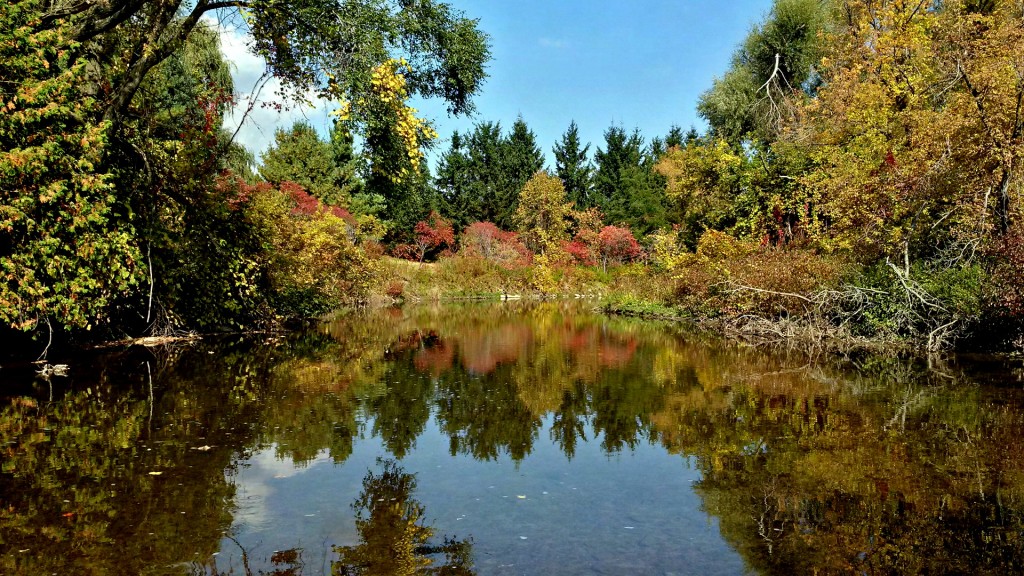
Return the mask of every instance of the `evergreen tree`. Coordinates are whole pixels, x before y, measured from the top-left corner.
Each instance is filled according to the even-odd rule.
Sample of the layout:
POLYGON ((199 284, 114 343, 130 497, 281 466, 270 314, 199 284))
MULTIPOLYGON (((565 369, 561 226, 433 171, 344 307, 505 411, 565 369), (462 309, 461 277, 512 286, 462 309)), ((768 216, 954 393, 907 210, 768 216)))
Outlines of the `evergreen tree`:
POLYGON ((503 179, 501 172, 503 166, 504 144, 500 122, 483 122, 475 126, 468 143, 468 163, 466 169, 468 184, 466 192, 467 198, 466 202, 469 206, 468 215, 472 221, 488 221, 497 223, 500 208, 498 204, 500 195, 499 190, 503 179))
POLYGON ((435 185, 439 196, 439 211, 445 218, 451 222, 455 230, 460 232, 469 224, 476 220, 475 207, 469 192, 470 186, 470 177, 468 169, 470 162, 464 143, 463 137, 456 131, 452 134, 450 148, 443 153, 438 163, 435 185))
POLYGON ((622 127, 612 126, 604 132, 605 144, 604 149, 598 148, 595 152, 595 161, 596 167, 593 180, 594 204, 604 211, 621 188, 621 176, 623 168, 630 165, 639 164, 639 147, 635 151, 635 158, 631 158, 626 132, 622 127))
POLYGON ((346 207, 350 204, 354 178, 354 170, 351 137, 346 138, 343 130, 332 129, 331 142, 324 142, 308 122, 298 121, 288 130, 278 129, 275 133, 275 142, 262 156, 262 164, 259 170, 260 176, 276 186, 285 181, 291 181, 299 184, 315 197, 327 204, 346 207))
POLYGON ((514 215, 520 191, 529 179, 544 167, 544 159, 542 151, 536 142, 536 137, 520 116, 513 124, 511 133, 502 141, 499 168, 500 179, 496 197, 496 210, 494 222, 504 229, 510 229, 514 223, 514 215))
POLYGON ((666 149, 675 146, 682 146, 685 140, 689 137, 684 134, 680 126, 676 125, 672 125, 664 141, 666 149))
POLYGON ((457 133, 453 134, 451 146, 439 162, 437 184, 440 196, 440 211, 459 228, 476 221, 488 221, 508 230, 512 225, 519 194, 525 184, 535 173, 543 168, 543 156, 537 144, 535 135, 521 118, 515 122, 511 134, 503 136, 500 122, 480 122, 466 139, 457 133))
POLYGON ((582 209, 591 207, 593 203, 590 190, 593 168, 588 159, 589 143, 581 147, 577 125, 573 120, 560 142, 555 144, 553 149, 556 165, 556 173, 561 180, 566 192, 567 199, 575 203, 577 208, 582 209))
POLYGON ((644 234, 668 225, 667 204, 664 191, 664 180, 651 170, 656 159, 654 147, 645 150, 643 138, 637 129, 629 135, 620 127, 611 126, 605 133, 606 146, 604 150, 598 149, 595 155, 597 166, 594 189, 606 222, 619 225, 626 225, 639 234, 644 234))

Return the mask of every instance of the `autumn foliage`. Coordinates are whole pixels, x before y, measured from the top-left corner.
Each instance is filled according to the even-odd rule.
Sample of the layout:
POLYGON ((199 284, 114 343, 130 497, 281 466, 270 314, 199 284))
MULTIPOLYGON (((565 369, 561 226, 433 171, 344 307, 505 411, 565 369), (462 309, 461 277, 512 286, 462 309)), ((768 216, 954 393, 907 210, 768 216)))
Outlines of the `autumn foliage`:
POLYGON ((643 254, 643 250, 630 230, 624 227, 606 226, 598 234, 598 249, 603 267, 607 268, 608 264, 620 264, 636 260, 643 254))
POLYGON ((414 229, 418 260, 422 262, 428 253, 447 247, 455 246, 454 231, 452 225, 435 211, 431 211, 427 219, 417 223, 414 229))
POLYGON ((502 230, 490 222, 477 222, 468 226, 463 232, 461 242, 461 249, 464 256, 481 258, 509 269, 522 267, 530 264, 532 257, 530 252, 519 238, 518 234, 502 230))

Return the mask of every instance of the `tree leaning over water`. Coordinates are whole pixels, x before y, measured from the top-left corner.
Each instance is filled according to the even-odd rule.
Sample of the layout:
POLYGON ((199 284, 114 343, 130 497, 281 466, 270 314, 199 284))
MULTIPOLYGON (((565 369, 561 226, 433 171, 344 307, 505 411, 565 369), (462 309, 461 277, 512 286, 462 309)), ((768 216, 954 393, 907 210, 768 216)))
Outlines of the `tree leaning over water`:
MULTIPOLYGON (((29 330, 41 323, 84 330, 133 315, 149 316, 137 309, 161 272, 160 265, 175 260, 150 258, 151 244, 164 242, 166 221, 225 208, 224 199, 211 197, 214 176, 229 165, 231 138, 221 135, 221 115, 233 101, 229 82, 194 74, 198 87, 216 88, 183 105, 196 113, 172 135, 174 108, 152 109, 139 100, 149 86, 168 94, 181 94, 168 75, 153 75, 200 37, 217 37, 212 17, 236 24, 251 33, 250 50, 265 59, 268 73, 282 81, 281 102, 310 93, 345 104, 353 126, 401 131, 393 116, 373 115, 375 102, 386 95, 375 89, 375 73, 390 62, 403 62, 402 74, 407 94, 442 98, 452 113, 468 113, 485 76, 483 65, 490 54, 486 37, 471 20, 442 3, 431 1, 265 0, 239 1, 181 0, 86 2, 17 0, 0 7, 0 171, 0 276, 0 318, 6 326, 29 330)), ((192 71, 203 69, 202 61, 185 62, 192 71)), ((406 146, 414 139, 391 139, 406 146)))

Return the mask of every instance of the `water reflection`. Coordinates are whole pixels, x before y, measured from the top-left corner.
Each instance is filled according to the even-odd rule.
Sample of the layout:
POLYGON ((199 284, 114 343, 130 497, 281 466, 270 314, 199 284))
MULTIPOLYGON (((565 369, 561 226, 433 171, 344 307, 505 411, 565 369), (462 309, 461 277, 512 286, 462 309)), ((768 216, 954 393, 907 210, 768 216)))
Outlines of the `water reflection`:
POLYGON ((747 570, 763 573, 1024 573, 1024 403, 1018 366, 953 363, 939 367, 891 357, 821 358, 772 354, 700 341, 662 326, 595 315, 571 304, 409 308, 398 313, 344 316, 316 332, 268 338, 210 341, 159 352, 138 348, 71 359, 72 376, 47 382, 8 369, 0 407, 0 574, 321 574, 377 574, 417 568, 446 574, 501 573, 509 553, 532 562, 525 572, 595 573, 614 558, 624 558, 618 569, 636 572, 736 572, 712 541, 717 538, 738 552, 747 570), (573 479, 611 482, 604 493, 572 494, 516 511, 516 520, 551 532, 582 514, 586 519, 520 553, 499 542, 498 520, 513 516, 499 494, 488 504, 486 475, 506 461, 540 488, 573 479), (443 513, 465 504, 486 518, 474 528, 475 569, 463 540, 429 544, 431 513, 443 513), (302 493, 341 486, 317 501, 334 511, 265 509, 258 527, 243 496, 258 497, 263 505, 286 494, 291 479, 302 493), (338 478, 377 444, 382 454, 401 461, 407 472, 391 461, 365 478, 354 516, 348 506, 354 496, 338 478), (284 469, 273 491, 256 492, 245 484, 246 473, 273 455, 284 469), (314 512, 330 542, 320 551, 298 546, 295 533, 314 512), (468 504, 441 499, 446 482, 480 497, 468 504), (255 533, 274 548, 240 561, 238 547, 251 552, 255 533), (589 558, 554 543, 573 539, 594 544, 589 558), (639 506, 626 523, 606 501, 629 496, 618 507, 639 506), (643 521, 652 531, 633 541, 617 535, 643 521), (412 498, 413 473, 430 484, 419 492, 429 506, 412 498), (679 544, 697 537, 707 539, 704 555, 679 544), (645 465, 631 469, 627 455, 641 455, 645 465), (300 471, 314 469, 316 479, 299 482, 300 471), (697 534, 684 520, 715 532, 697 534))
POLYGON ((380 473, 368 472, 362 483, 363 489, 353 506, 360 541, 357 545, 334 547, 341 557, 332 563, 332 574, 336 576, 413 576, 417 574, 438 574, 456 576, 474 576, 472 557, 472 540, 444 537, 443 543, 430 545, 435 530, 424 524, 424 506, 412 497, 416 487, 415 477, 393 461, 379 459, 380 473), (433 556, 444 554, 444 562, 436 567, 433 556))

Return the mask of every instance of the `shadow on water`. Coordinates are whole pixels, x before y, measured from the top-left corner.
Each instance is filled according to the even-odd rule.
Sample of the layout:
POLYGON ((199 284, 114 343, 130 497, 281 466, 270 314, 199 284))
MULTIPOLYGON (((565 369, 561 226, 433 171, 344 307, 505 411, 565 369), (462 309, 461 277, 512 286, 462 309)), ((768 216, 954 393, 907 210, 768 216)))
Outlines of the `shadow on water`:
POLYGON ((154 350, 137 347, 75 359, 69 376, 43 379, 29 372, 5 371, 0 406, 0 574, 499 574, 517 558, 520 571, 587 574, 611 571, 701 573, 1024 573, 1024 397, 1020 364, 984 359, 952 359, 943 364, 896 357, 821 358, 769 353, 696 339, 669 326, 598 316, 569 303, 424 307, 343 316, 317 330, 284 336, 227 339, 154 350), (510 476, 548 481, 582 475, 607 490, 600 494, 573 492, 516 519, 553 535, 521 554, 499 540, 505 518, 525 512, 486 500, 486 487, 510 476), (297 535, 311 522, 275 499, 349 487, 352 467, 385 456, 364 478, 352 511, 319 521, 319 532, 297 535), (455 482, 455 496, 480 494, 472 540, 435 539, 427 509, 447 514, 456 500, 442 489, 455 482), (626 513, 653 525, 634 541, 618 535, 626 513), (270 491, 256 493, 248 481, 266 454, 270 491), (696 534, 683 521, 704 527, 707 551, 683 544, 696 534), (323 538, 319 560, 296 540, 323 538), (256 496, 270 511, 257 518, 248 503, 256 496), (265 553, 254 550, 258 539, 273 539, 265 553), (677 462, 676 473, 647 472, 677 462), (576 541, 592 546, 586 554, 569 548, 576 541), (714 545, 737 555, 733 565, 714 545))

